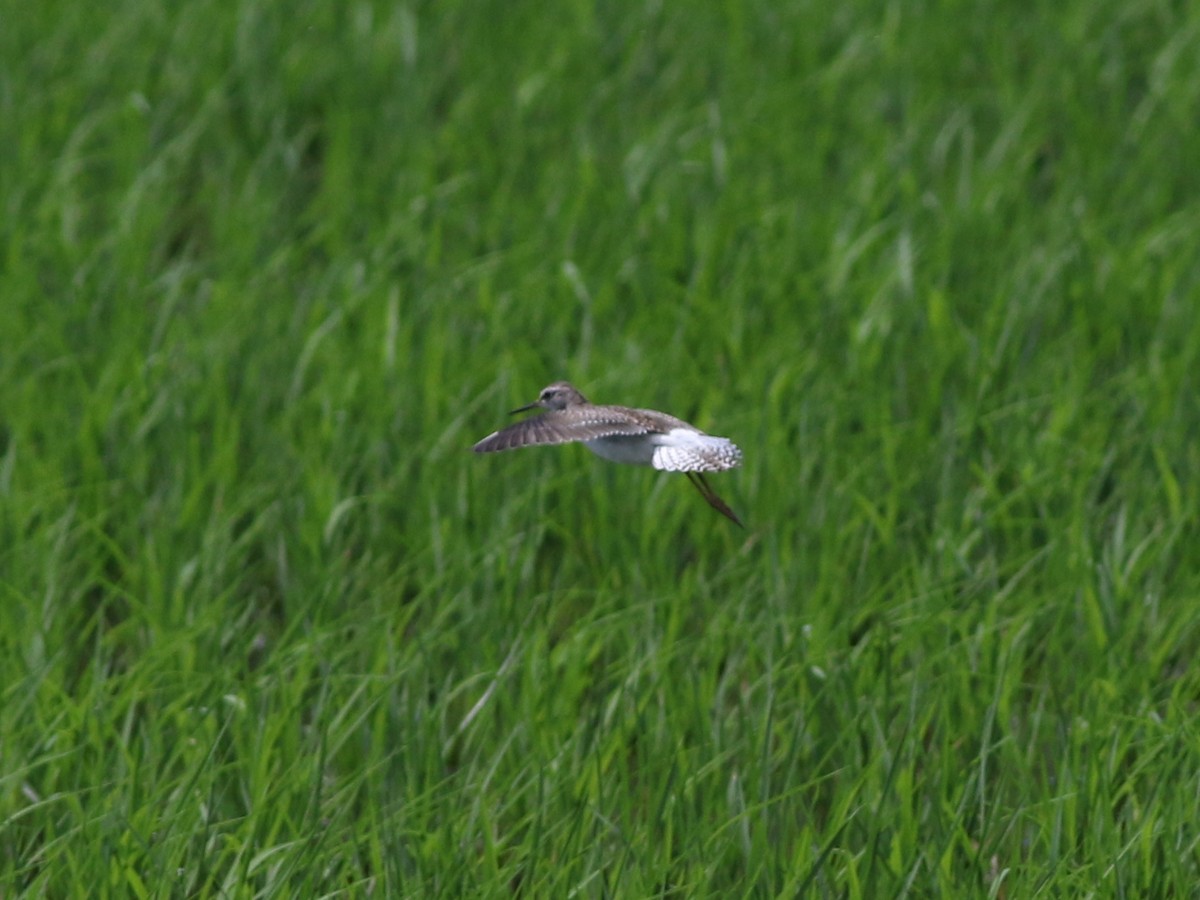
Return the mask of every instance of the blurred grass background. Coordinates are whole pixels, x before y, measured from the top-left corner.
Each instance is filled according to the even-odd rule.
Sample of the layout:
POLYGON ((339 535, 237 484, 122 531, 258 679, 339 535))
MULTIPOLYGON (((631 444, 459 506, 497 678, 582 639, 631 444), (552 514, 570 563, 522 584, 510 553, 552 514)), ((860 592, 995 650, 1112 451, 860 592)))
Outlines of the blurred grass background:
POLYGON ((0 884, 4 896, 1032 896, 1195 897, 1200 783, 1197 520, 1200 177, 1200 12, 1181 2, 1004 2, 490 3, 9 3, 0 6, 0 884), (570 378, 593 400, 665 409, 742 445, 747 466, 713 482, 749 526, 742 533, 707 508, 682 478, 602 463, 578 447, 477 458, 468 448, 555 379, 570 378))

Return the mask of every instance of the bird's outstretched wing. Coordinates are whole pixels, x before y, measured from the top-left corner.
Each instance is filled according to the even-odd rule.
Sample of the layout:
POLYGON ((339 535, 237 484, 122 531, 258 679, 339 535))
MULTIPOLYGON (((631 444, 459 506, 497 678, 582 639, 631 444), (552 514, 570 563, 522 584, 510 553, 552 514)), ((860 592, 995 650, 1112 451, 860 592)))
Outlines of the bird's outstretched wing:
POLYGON ((610 417, 599 414, 593 418, 567 417, 551 413, 547 413, 522 420, 506 427, 480 440, 473 448, 476 453, 493 452, 537 445, 551 445, 590 440, 613 436, 633 436, 649 433, 650 429, 644 425, 614 416, 610 417))

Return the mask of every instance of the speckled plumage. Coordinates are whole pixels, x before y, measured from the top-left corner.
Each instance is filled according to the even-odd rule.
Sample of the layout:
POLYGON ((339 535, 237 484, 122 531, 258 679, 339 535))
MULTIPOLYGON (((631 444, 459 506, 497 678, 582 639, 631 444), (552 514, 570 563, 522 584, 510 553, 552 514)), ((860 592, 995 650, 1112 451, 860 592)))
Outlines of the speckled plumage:
POLYGON ((475 452, 495 452, 527 446, 581 442, 598 455, 611 461, 650 466, 659 470, 686 473, 709 504, 740 525, 740 521, 708 485, 701 473, 728 470, 742 463, 742 452, 730 439, 706 434, 683 420, 655 410, 592 404, 568 382, 555 382, 542 390, 537 401, 514 410, 513 414, 538 407, 546 412, 503 428, 478 442, 473 448, 475 452))

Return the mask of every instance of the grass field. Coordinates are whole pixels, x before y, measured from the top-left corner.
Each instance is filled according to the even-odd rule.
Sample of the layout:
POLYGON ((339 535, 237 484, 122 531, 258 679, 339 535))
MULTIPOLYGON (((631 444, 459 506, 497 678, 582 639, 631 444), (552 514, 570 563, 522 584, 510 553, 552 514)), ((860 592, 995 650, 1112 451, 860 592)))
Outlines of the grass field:
POLYGON ((0 17, 0 896, 1165 897, 1200 897, 1200 484, 1200 9, 1168 0, 1030 2, 441 3, 8 3, 0 17), (705 506, 683 477, 606 464, 578 446, 478 457, 470 446, 556 378, 572 379, 591 399, 667 410, 742 445, 746 467, 712 481, 748 525, 743 532, 705 506))

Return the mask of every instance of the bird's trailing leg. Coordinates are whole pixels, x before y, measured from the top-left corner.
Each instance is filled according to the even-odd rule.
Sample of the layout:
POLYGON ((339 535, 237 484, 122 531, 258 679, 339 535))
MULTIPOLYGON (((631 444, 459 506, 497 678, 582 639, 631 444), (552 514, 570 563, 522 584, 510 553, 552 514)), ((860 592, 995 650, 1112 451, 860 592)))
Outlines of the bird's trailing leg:
POLYGON ((728 518, 740 527, 745 527, 741 521, 725 502, 714 492, 700 472, 686 472, 689 479, 709 505, 728 518))

